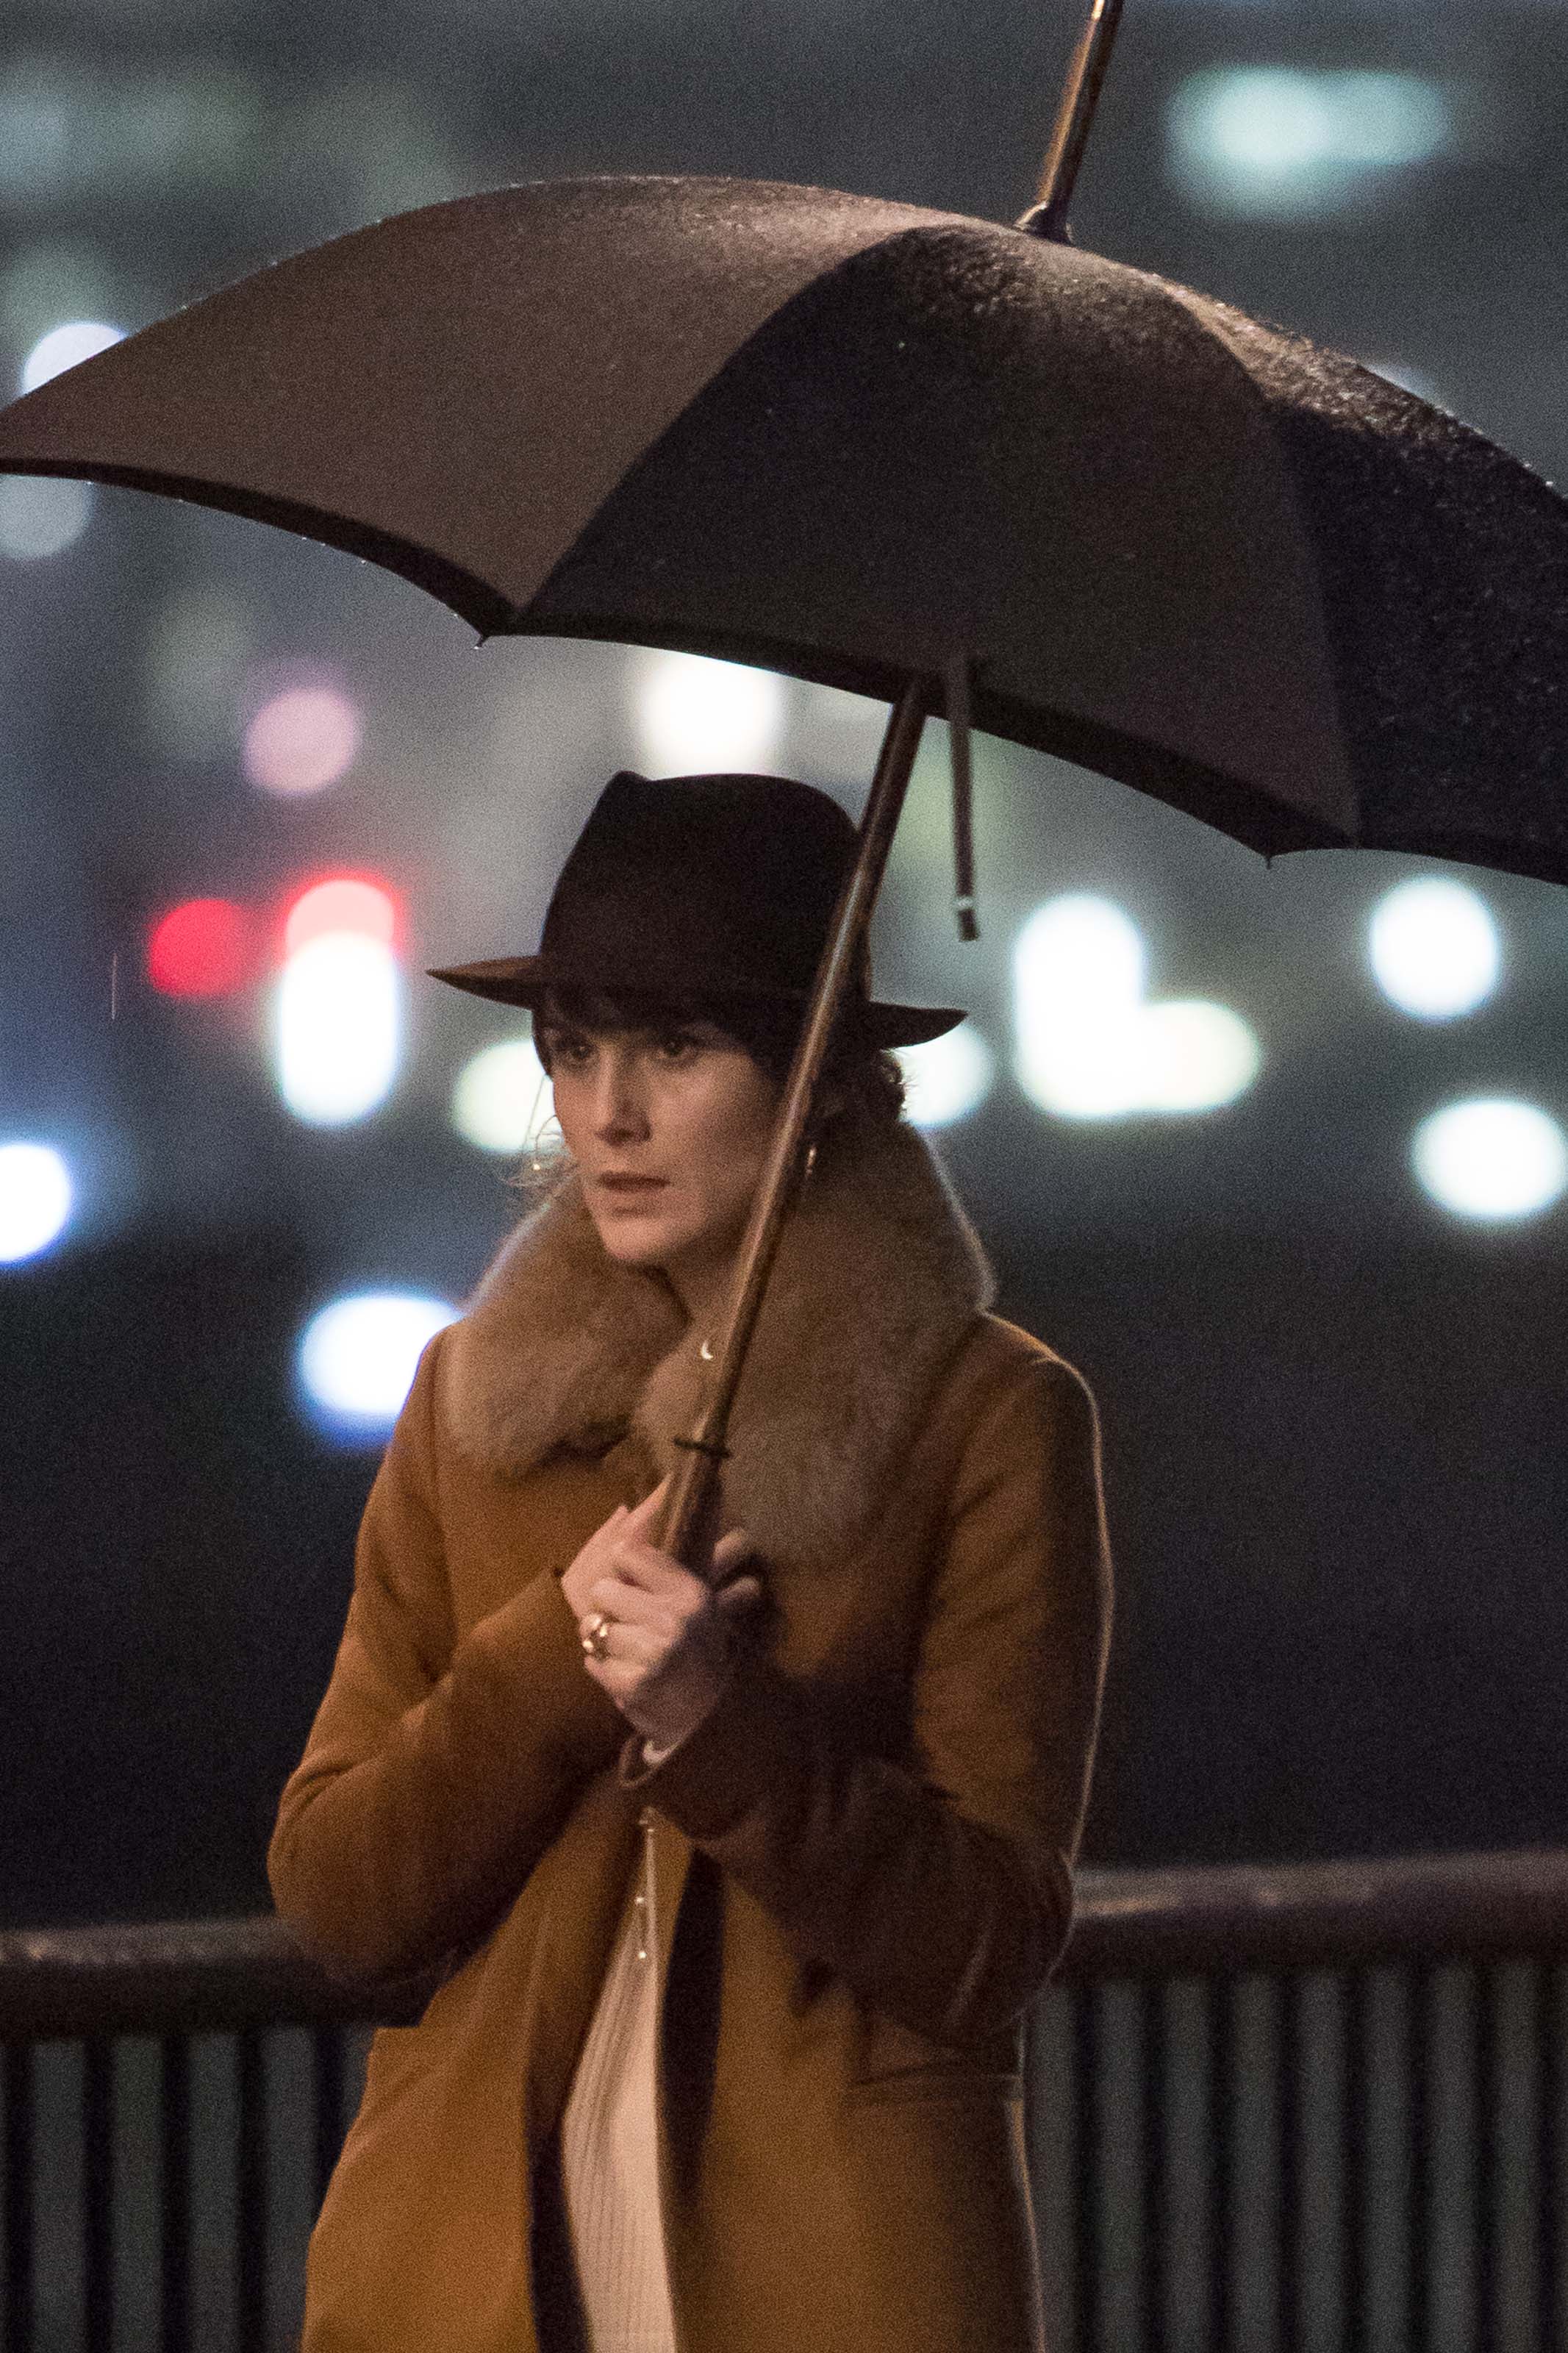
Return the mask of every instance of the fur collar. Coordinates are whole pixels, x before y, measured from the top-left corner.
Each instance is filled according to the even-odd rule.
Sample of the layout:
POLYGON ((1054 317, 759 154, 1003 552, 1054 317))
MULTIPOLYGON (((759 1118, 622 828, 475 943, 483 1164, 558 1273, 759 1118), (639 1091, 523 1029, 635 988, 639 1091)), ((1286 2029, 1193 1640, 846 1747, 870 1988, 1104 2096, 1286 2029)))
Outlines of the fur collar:
MULTIPOLYGON (((829 1140, 785 1228, 731 1420, 724 1510, 776 1565, 827 1564, 860 1533, 957 1344, 992 1296, 990 1273, 976 1237, 919 1134, 904 1126, 829 1140)), ((444 1421, 458 1451, 502 1475, 519 1479, 555 1449, 601 1454, 630 1432, 640 1438, 662 1474, 676 1460, 675 1439, 692 1425, 703 1375, 696 1334, 663 1278, 618 1267, 603 1250, 574 1176, 516 1229, 496 1259, 443 1351, 444 1421)))

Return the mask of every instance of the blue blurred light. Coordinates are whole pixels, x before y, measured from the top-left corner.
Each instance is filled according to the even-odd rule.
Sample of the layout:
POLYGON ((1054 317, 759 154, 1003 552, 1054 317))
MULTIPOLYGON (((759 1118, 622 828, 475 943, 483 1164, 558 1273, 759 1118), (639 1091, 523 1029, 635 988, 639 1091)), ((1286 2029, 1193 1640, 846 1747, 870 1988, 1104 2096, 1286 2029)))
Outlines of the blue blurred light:
POLYGON ((24 362, 20 378, 20 390, 24 393, 34 391, 58 375, 96 355, 123 339, 124 330, 101 322, 74 321, 55 327, 36 343, 24 362))
POLYGON ((68 1164, 56 1147, 34 1141, 17 1140, 0 1145, 0 1264, 15 1264, 36 1257, 51 1247, 62 1235, 69 1220, 74 1203, 74 1189, 68 1164))
POLYGON ((405 1401, 424 1347, 434 1335, 456 1318, 458 1311, 444 1300, 411 1293, 379 1291, 347 1294, 316 1313, 305 1328, 299 1344, 297 1366, 301 1390, 313 1419, 329 1435, 363 1440, 378 1439, 390 1430, 405 1401))
POLYGON ((81 538, 91 519, 95 496, 90 483, 70 480, 16 475, 0 479, 0 554, 16 561, 34 561, 60 554, 81 538))
POLYGON ((1456 141, 1453 110, 1445 90, 1425 76, 1407 72, 1248 68, 1213 69, 1185 77, 1171 100, 1166 121, 1170 174, 1185 195, 1203 209, 1225 214, 1310 220, 1353 209, 1386 185, 1393 174, 1439 156, 1456 141))

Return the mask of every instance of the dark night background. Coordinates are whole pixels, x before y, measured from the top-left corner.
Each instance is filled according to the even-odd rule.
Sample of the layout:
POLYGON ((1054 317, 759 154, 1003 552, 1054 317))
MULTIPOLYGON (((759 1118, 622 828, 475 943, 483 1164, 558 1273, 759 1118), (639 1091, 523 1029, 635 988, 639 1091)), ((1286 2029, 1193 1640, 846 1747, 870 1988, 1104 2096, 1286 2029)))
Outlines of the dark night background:
MULTIPOLYGON (((532 945, 549 881, 604 776, 637 754, 634 672, 615 648, 488 647, 403 583, 254 526, 103 491, 79 543, 39 561, 0 556, 0 1138, 52 1138, 79 1175, 77 1214, 55 1248, 0 1269, 0 1926, 244 1910, 263 1905, 265 1835, 331 1660, 374 1449, 327 1441, 300 1410, 293 1349, 311 1310, 350 1286, 395 1282, 460 1300, 514 1214, 504 1166, 454 1134, 445 1107, 458 1066, 506 1025, 415 982, 402 1075, 384 1107, 353 1126, 304 1128, 278 1102, 259 1041, 260 996, 174 1002, 144 979, 143 941, 163 909, 208 892, 273 908, 304 880, 341 871, 390 876, 406 911, 405 966, 532 945), (360 759, 331 791, 283 803, 253 790, 239 764, 243 716, 268 681, 324 663, 365 715, 360 759)), ((1349 854, 1262 861, 1122 788, 997 744, 978 746, 982 944, 962 950, 947 913, 942 745, 927 747, 877 935, 885 986, 971 1006, 1000 1066, 992 1097, 939 1145, 997 1259, 1004 1307, 1080 1365, 1100 1398, 1121 1603, 1089 1860, 1257 1860, 1561 1841, 1568 1774, 1564 1205, 1493 1226, 1443 1211, 1409 1176, 1410 1131, 1436 1103, 1471 1093, 1519 1094, 1567 1119, 1568 892, 1471 872, 1504 943, 1498 992, 1461 1019, 1414 1021, 1378 997, 1363 953, 1371 909, 1422 862, 1349 854), (1036 1110, 1007 1073, 1009 943, 1043 900, 1089 890, 1129 908, 1150 943, 1152 988, 1243 1008, 1265 1052, 1257 1082, 1219 1112, 1080 1124, 1036 1110)), ((393 209, 502 181, 585 170, 697 171, 808 180, 1011 218, 1029 199, 1078 7, 794 1, 773 11, 596 0, 315 10, 234 0, 23 4, 0 37, 0 365, 8 380, 50 323, 84 315, 133 328, 270 258, 393 209)), ((1079 241, 1204 288, 1414 380, 1549 476, 1567 468, 1568 14, 1552 5, 1351 8, 1132 0, 1077 212, 1079 241), (1400 76, 1442 97, 1449 131, 1430 155, 1259 198, 1205 196, 1175 164, 1172 127, 1194 76, 1253 69, 1400 76)), ((868 717, 790 689, 776 762, 856 798, 876 735, 868 717)))

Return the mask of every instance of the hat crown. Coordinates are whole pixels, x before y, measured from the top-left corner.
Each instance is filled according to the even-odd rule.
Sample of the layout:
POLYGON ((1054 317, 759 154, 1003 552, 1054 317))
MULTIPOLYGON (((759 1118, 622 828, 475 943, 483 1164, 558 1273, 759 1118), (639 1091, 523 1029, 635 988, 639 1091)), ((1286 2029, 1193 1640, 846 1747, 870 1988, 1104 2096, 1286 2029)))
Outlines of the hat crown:
POLYGON ((726 772, 656 781, 625 769, 607 784, 562 871, 546 913, 540 953, 561 976, 602 989, 767 997, 809 990, 856 843, 853 825, 838 805, 817 788, 786 778, 726 772))
MULTIPOLYGON (((739 773, 717 773, 654 780, 624 769, 606 785, 562 871, 547 909, 539 953, 433 970, 432 976, 470 994, 537 1011, 553 990, 582 989, 610 997, 774 1002, 798 1013, 805 1008, 858 840, 850 818, 827 794, 795 779, 739 773)), ((868 949, 862 939, 843 1011, 858 1035, 874 1047, 897 1047, 935 1039, 963 1019, 958 1009, 881 1004, 870 998, 868 949)))

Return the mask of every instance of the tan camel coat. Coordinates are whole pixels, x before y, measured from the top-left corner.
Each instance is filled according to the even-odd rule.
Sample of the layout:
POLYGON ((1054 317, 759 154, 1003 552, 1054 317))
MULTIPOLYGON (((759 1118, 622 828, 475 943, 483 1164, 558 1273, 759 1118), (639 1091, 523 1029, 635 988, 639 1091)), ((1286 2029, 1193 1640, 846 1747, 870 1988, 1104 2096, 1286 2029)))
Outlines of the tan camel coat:
POLYGON ((706 1723, 655 1771, 638 1767, 616 1712, 586 1676, 558 1576, 616 1504, 647 1493, 690 1413, 700 1345, 663 1281, 614 1266, 572 1185, 517 1230, 463 1318, 429 1345, 366 1508, 346 1633, 303 1760, 285 1789, 269 1862, 279 1909, 339 1972, 380 1984, 433 1970, 443 1979, 418 2025, 377 2035, 366 2090, 311 2244, 306 2353, 555 2353, 574 2333, 563 2310, 554 2137, 632 1871, 639 1806, 654 1808, 664 1998, 659 2063, 665 2224, 682 2353, 1032 2353, 1041 2337, 1021 2133, 1018 2022, 1064 1943, 1108 1639, 1109 1587, 1093 1407, 1078 1376, 1034 1340, 987 1314, 984 1261, 921 1139, 904 1127, 826 1149, 786 1236, 732 1427, 725 1516, 749 1529, 765 1562, 771 1626, 706 1723))

